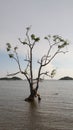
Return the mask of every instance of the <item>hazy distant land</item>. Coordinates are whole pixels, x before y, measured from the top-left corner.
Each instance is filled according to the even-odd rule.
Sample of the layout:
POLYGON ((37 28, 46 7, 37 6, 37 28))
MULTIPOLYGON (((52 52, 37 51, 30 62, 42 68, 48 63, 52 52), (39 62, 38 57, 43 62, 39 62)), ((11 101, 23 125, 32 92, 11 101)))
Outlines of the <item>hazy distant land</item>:
POLYGON ((73 78, 71 77, 65 76, 67 77, 63 77, 58 80, 73 80, 73 78))
POLYGON ((0 80, 23 80, 21 78, 17 77, 12 77, 10 78, 6 77, 2 77, 4 78, 0 78, 0 80))
MULTIPOLYGON (((13 77, 9 78, 7 77, 3 77, 1 78, 0 79, 1 80, 23 80, 21 78, 17 77, 13 77)), ((68 76, 66 76, 59 79, 60 80, 73 80, 73 78, 68 76)))

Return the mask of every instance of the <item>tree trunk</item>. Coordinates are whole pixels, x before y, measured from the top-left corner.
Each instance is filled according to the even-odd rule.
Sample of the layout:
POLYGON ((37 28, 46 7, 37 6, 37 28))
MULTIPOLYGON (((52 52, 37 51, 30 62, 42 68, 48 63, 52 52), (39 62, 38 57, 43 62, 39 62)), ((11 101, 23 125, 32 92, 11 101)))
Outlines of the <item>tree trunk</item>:
POLYGON ((28 102, 33 102, 36 97, 38 97, 39 102, 41 100, 40 95, 37 91, 35 87, 35 90, 32 85, 32 88, 30 85, 30 93, 29 97, 24 100, 28 102))

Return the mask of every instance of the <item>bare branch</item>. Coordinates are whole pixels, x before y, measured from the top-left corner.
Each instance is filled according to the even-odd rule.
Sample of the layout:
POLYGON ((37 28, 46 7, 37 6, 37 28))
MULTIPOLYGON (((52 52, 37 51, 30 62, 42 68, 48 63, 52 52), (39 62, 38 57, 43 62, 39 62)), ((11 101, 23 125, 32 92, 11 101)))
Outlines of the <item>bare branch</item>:
POLYGON ((32 45, 32 50, 36 42, 35 40, 32 45))
POLYGON ((40 77, 42 75, 50 76, 48 71, 40 73, 40 77))
POLYGON ((28 33, 29 33, 29 29, 27 29, 26 34, 26 35, 28 42, 29 47, 31 45, 30 40, 28 33))
POLYGON ((54 58, 58 53, 58 51, 56 52, 55 53, 48 61, 48 62, 45 63, 41 66, 45 66, 49 64, 52 60, 53 58, 54 60, 54 58))
POLYGON ((26 59, 23 60, 29 62, 31 61, 27 59, 26 59))
POLYGON ((22 71, 21 73, 24 74, 30 85, 30 79, 27 74, 27 73, 22 71))
POLYGON ((21 73, 21 69, 19 59, 18 54, 15 49, 16 58, 14 57, 13 57, 16 61, 18 65, 20 71, 21 73))
POLYGON ((21 43, 24 45, 30 46, 29 45, 26 41, 22 42, 20 38, 18 39, 20 42, 21 43))
POLYGON ((20 71, 19 71, 15 73, 7 74, 7 76, 12 76, 16 75, 20 73, 20 71))
POLYGON ((68 52, 69 51, 60 51, 57 53, 63 53, 64 54, 68 52))
POLYGON ((28 75, 27 70, 28 72, 28 67, 30 66, 29 63, 28 63, 25 69, 25 71, 28 75))
POLYGON ((41 64, 41 63, 38 59, 37 63, 41 64))

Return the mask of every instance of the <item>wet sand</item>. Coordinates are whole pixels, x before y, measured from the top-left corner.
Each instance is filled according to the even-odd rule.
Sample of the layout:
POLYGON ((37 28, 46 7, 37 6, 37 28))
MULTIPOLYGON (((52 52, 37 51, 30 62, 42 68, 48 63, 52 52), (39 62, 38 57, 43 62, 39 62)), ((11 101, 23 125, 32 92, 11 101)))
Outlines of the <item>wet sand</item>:
POLYGON ((28 95, 28 88, 25 87, 28 86, 27 83, 16 81, 17 82, 12 81, 8 82, 7 81, 3 82, 0 81, 0 130, 73 130, 73 84, 72 82, 65 83, 67 82, 62 83, 62 81, 58 82, 53 81, 53 84, 50 80, 50 82, 45 82, 41 84, 40 93, 41 91, 42 99, 40 103, 39 101, 38 103, 37 98, 34 103, 28 103, 24 101, 24 97, 25 99, 28 95), (46 84, 47 88, 45 90, 45 86, 46 84), (68 85, 71 87, 66 87, 66 85, 68 85), (63 85, 64 87, 61 86, 63 85))

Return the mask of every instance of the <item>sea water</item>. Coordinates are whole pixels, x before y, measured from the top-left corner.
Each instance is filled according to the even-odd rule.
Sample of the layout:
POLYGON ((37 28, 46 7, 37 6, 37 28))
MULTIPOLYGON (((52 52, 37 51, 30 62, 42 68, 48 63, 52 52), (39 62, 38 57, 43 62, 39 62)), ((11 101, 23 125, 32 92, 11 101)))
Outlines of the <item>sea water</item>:
POLYGON ((61 80, 57 81, 50 81, 46 80, 40 83, 39 92, 41 96, 42 99, 39 103, 37 99, 36 99, 34 103, 29 103, 24 101, 25 98, 29 96, 29 86, 27 82, 28 81, 0 81, 0 130, 73 130, 73 81, 65 81, 61 80))

